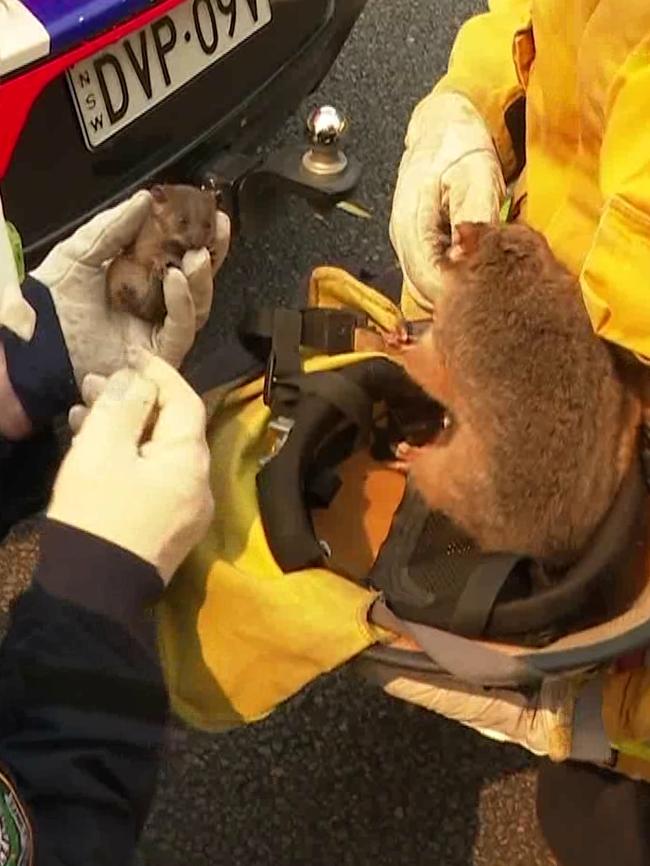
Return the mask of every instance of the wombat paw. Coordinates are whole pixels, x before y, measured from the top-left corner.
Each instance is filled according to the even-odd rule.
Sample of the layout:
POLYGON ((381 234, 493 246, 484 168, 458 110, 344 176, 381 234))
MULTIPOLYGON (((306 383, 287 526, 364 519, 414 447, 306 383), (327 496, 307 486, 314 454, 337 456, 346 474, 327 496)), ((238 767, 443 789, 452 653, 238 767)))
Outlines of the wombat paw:
POLYGON ((394 452, 396 459, 400 461, 407 462, 413 459, 416 449, 407 442, 406 441, 402 441, 395 446, 394 452))
POLYGON ((409 339, 408 334, 405 328, 399 327, 396 331, 384 332, 383 331, 382 336, 385 346, 394 350, 398 350, 400 349, 409 343, 409 339))
POLYGON ((406 475, 410 471, 411 465, 417 449, 405 442, 400 442, 394 449, 395 460, 387 462, 387 467, 406 475))

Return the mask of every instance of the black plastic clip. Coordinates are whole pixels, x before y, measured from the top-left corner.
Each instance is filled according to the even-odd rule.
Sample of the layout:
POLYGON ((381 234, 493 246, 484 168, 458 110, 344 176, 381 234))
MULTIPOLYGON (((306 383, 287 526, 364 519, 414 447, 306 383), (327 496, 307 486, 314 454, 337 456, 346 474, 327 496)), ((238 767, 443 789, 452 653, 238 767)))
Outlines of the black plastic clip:
POLYGON ((315 347, 330 355, 341 354, 354 351, 355 345, 355 333, 358 328, 367 327, 368 317, 364 314, 350 309, 324 308, 311 308, 303 311, 302 343, 306 346, 315 347))

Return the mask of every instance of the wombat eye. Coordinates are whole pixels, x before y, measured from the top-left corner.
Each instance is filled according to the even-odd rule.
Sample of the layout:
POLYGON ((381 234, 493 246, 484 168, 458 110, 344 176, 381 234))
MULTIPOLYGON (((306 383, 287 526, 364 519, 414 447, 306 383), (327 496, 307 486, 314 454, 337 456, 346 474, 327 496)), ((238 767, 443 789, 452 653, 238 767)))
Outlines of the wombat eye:
POLYGON ((211 224, 208 220, 208 222, 204 222, 204 229, 209 230, 211 229, 211 224))
POLYGON ((188 226, 189 222, 186 216, 179 216, 178 221, 178 223, 181 228, 185 228, 188 226))

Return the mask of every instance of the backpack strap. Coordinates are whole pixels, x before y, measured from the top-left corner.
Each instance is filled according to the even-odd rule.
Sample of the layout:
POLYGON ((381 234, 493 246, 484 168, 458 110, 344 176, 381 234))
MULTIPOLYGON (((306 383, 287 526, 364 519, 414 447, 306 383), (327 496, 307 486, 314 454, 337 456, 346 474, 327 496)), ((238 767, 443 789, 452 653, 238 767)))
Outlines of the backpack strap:
POLYGON ((282 387, 292 388, 304 395, 311 395, 319 398, 324 402, 338 409, 342 416, 357 427, 359 440, 365 441, 369 434, 372 422, 372 413, 373 401, 367 392, 351 378, 337 371, 331 371, 315 372, 308 376, 289 377, 281 381, 282 387))
POLYGON ((371 606, 370 617, 372 622, 398 634, 408 637, 417 644, 421 651, 399 649, 388 645, 376 644, 362 653, 359 659, 401 669, 409 669, 416 673, 436 673, 454 678, 462 688, 462 682, 488 687, 504 687, 527 691, 539 687, 544 675, 535 665, 535 657, 502 653, 497 647, 445 630, 396 617, 381 597, 371 606))
POLYGON ((355 329, 368 327, 368 316, 351 309, 329 308, 309 308, 302 310, 295 310, 273 307, 261 307, 247 312, 240 328, 241 334, 246 338, 257 341, 268 350, 269 344, 274 337, 278 319, 283 317, 286 313, 291 313, 301 322, 298 337, 299 344, 326 354, 339 354, 353 351, 355 343, 355 329))
POLYGON ((506 584, 516 566, 522 562, 522 558, 516 555, 507 553, 496 553, 492 554, 484 554, 479 562, 467 579, 465 586, 458 600, 449 625, 450 631, 469 637, 478 637, 484 634, 499 594, 506 584))
POLYGON ((275 386, 278 379, 282 379, 299 374, 302 368, 300 352, 302 325, 301 314, 296 310, 278 308, 274 311, 272 332, 265 376, 263 397, 265 404, 271 406, 274 410, 274 414, 279 414, 273 403, 276 397, 275 386))
POLYGON ((267 362, 264 389, 264 402, 272 408, 274 415, 283 414, 283 404, 291 400, 286 391, 288 380, 299 375, 302 371, 300 348, 303 347, 327 354, 341 354, 354 351, 358 330, 368 326, 368 316, 353 310, 333 308, 310 308, 303 310, 264 307, 248 312, 240 328, 242 339, 267 362))
POLYGON ((272 411, 276 411, 280 398, 291 419, 291 428, 282 445, 270 460, 265 461, 256 478, 260 513, 268 544, 278 565, 287 572, 325 564, 327 556, 315 535, 305 497, 308 487, 308 472, 329 439, 341 430, 342 425, 349 429, 349 440, 358 442, 368 435, 372 421, 373 398, 358 384, 333 371, 281 380, 273 394, 272 411))
POLYGON ((261 518, 271 552, 282 569, 288 571, 325 564, 326 557, 314 532, 308 505, 308 499, 326 503, 338 486, 329 472, 342 458, 341 448, 346 455, 371 438, 373 431, 373 408, 393 391, 404 397, 418 386, 410 385, 402 367, 385 358, 360 359, 339 370, 322 371, 274 379, 270 397, 273 420, 282 434, 262 463, 256 479, 261 518), (336 438, 336 453, 329 453, 336 438), (311 485, 316 477, 315 490, 311 485))

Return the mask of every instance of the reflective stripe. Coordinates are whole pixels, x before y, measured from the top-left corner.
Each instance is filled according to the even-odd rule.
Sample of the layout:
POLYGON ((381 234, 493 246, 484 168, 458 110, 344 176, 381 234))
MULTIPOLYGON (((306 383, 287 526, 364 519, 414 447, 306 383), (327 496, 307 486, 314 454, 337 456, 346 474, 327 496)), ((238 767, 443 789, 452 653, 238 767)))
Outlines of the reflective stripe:
POLYGON ((2 300, 6 294, 19 289, 18 277, 15 259, 12 248, 6 223, 4 217, 1 197, 0 199, 0 311, 2 307, 2 300))
POLYGON ((2 203, 0 198, 0 327, 5 327, 12 331, 26 341, 32 338, 35 316, 34 312, 23 299, 20 286, 15 257, 7 227, 3 214, 2 203))
POLYGON ((50 37, 47 30, 35 15, 19 0, 0 0, 0 76, 8 73, 48 55, 50 51, 50 37))
POLYGON ((650 742, 645 741, 639 742, 628 740, 623 740, 614 742, 613 746, 617 751, 624 755, 630 756, 650 763, 650 742))

